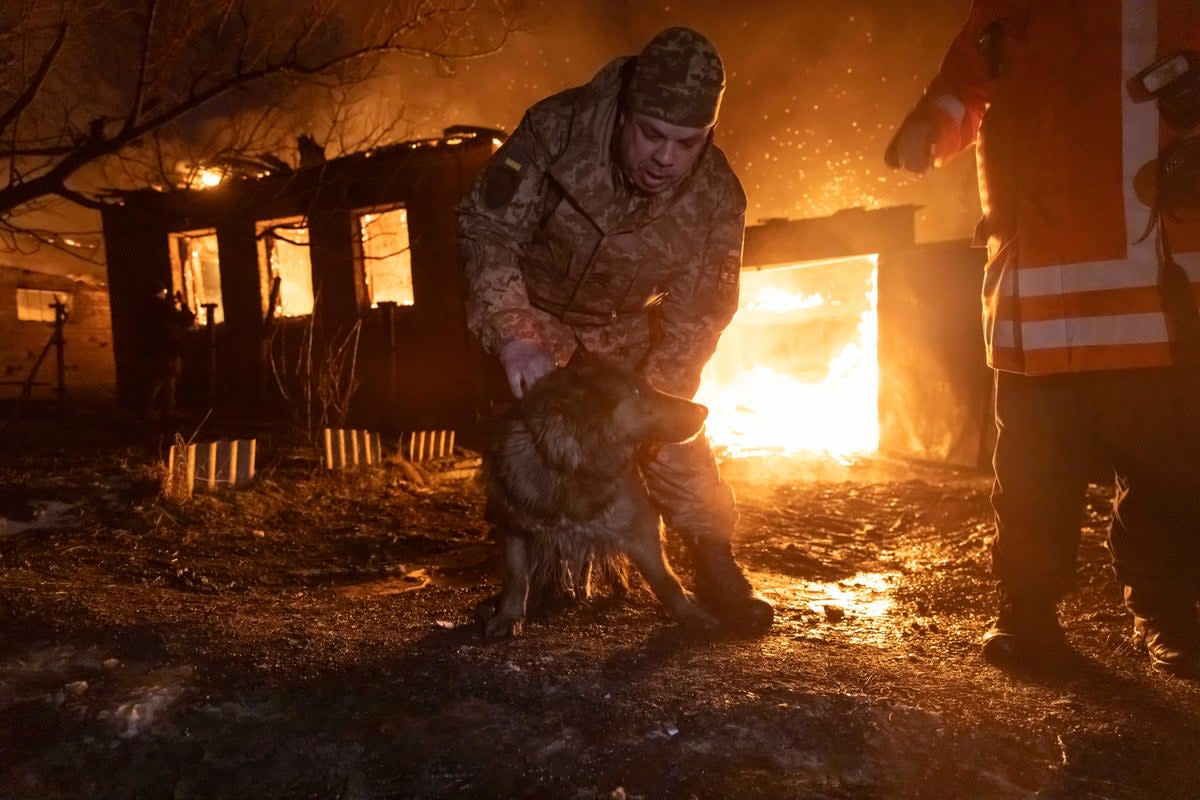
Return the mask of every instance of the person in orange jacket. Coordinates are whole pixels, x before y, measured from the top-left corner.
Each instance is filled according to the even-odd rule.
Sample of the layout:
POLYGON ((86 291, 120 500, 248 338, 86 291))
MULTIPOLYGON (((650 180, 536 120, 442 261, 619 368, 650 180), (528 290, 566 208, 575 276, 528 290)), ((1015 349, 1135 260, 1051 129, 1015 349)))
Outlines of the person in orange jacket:
POLYGON ((1087 487, 1098 458, 1116 473, 1116 495, 1108 545, 1134 621, 1134 644, 1147 651, 1154 666, 1177 674, 1200 677, 1200 384, 1200 135, 1200 4, 1186 0, 975 0, 937 75, 898 129, 885 154, 890 165, 921 173, 974 142, 984 214, 976 239, 986 239, 989 257, 983 280, 983 321, 989 363, 995 370, 996 442, 994 460, 992 572, 999 585, 999 616, 983 634, 983 654, 990 662, 1009 667, 1060 666, 1073 652, 1057 619, 1057 605, 1072 580, 1087 487))

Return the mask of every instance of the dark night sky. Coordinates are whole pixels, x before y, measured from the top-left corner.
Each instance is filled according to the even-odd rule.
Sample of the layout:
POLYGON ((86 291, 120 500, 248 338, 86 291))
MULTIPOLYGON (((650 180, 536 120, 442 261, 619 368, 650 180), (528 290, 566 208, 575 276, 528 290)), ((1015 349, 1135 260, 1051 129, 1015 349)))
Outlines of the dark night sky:
POLYGON ((656 31, 677 23, 694 27, 715 41, 730 75, 717 138, 746 186, 750 207, 748 218, 817 216, 855 205, 870 207, 907 203, 925 206, 918 216, 918 237, 929 240, 970 236, 978 215, 973 159, 967 152, 937 172, 917 180, 887 169, 881 155, 891 132, 936 69, 945 48, 967 12, 970 0, 922 0, 918 4, 887 0, 844 0, 831 4, 792 0, 755 0, 737 3, 712 0, 674 0, 652 3, 629 0, 533 0, 526 26, 500 55, 459 65, 452 76, 438 76, 428 64, 409 65, 388 84, 389 103, 401 103, 422 136, 454 123, 483 124, 512 130, 526 107, 542 97, 587 80, 612 57, 637 51, 656 31))

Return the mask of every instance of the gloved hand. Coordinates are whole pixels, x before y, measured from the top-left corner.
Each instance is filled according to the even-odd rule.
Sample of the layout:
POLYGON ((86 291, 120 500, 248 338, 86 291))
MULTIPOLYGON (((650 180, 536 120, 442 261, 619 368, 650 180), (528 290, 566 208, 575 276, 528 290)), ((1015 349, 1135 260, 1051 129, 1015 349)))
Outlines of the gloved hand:
POLYGON ((935 140, 935 131, 930 122, 914 114, 907 117, 890 142, 885 153, 885 163, 894 168, 901 168, 919 174, 924 172, 932 165, 935 140))
POLYGON ((499 352, 499 357, 513 395, 519 399, 538 380, 554 370, 557 365, 552 355, 541 343, 530 339, 517 339, 504 343, 499 352))

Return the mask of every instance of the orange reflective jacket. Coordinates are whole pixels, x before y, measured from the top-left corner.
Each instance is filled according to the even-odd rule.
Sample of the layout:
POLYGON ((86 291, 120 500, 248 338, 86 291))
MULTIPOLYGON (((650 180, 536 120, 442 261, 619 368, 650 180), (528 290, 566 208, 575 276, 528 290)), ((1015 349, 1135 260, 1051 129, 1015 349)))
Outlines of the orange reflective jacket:
POLYGON ((983 315, 989 362, 994 368, 1031 375, 1168 365, 1172 362, 1173 317, 1165 313, 1160 280, 1162 233, 1164 228, 1175 260, 1185 270, 1193 298, 1200 298, 1200 209, 1162 213, 1162 225, 1144 237, 1153 214, 1155 164, 1160 148, 1184 134, 1161 120, 1155 102, 1134 102, 1125 82, 1161 56, 1183 49, 1200 51, 1200 3, 1187 0, 975 0, 965 26, 950 47, 941 68, 914 112, 933 122, 938 134, 934 155, 944 158, 978 140, 980 184, 990 256, 983 286, 983 315))

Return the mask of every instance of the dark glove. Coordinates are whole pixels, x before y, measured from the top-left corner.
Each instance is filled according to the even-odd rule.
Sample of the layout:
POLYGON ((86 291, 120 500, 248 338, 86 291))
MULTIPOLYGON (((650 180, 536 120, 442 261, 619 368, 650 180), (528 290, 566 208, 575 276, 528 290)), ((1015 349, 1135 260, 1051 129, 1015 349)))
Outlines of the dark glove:
POLYGON ((547 349, 537 341, 529 339, 516 339, 506 343, 500 348, 499 357, 513 395, 519 399, 538 380, 553 371, 557 366, 553 357, 547 349))

